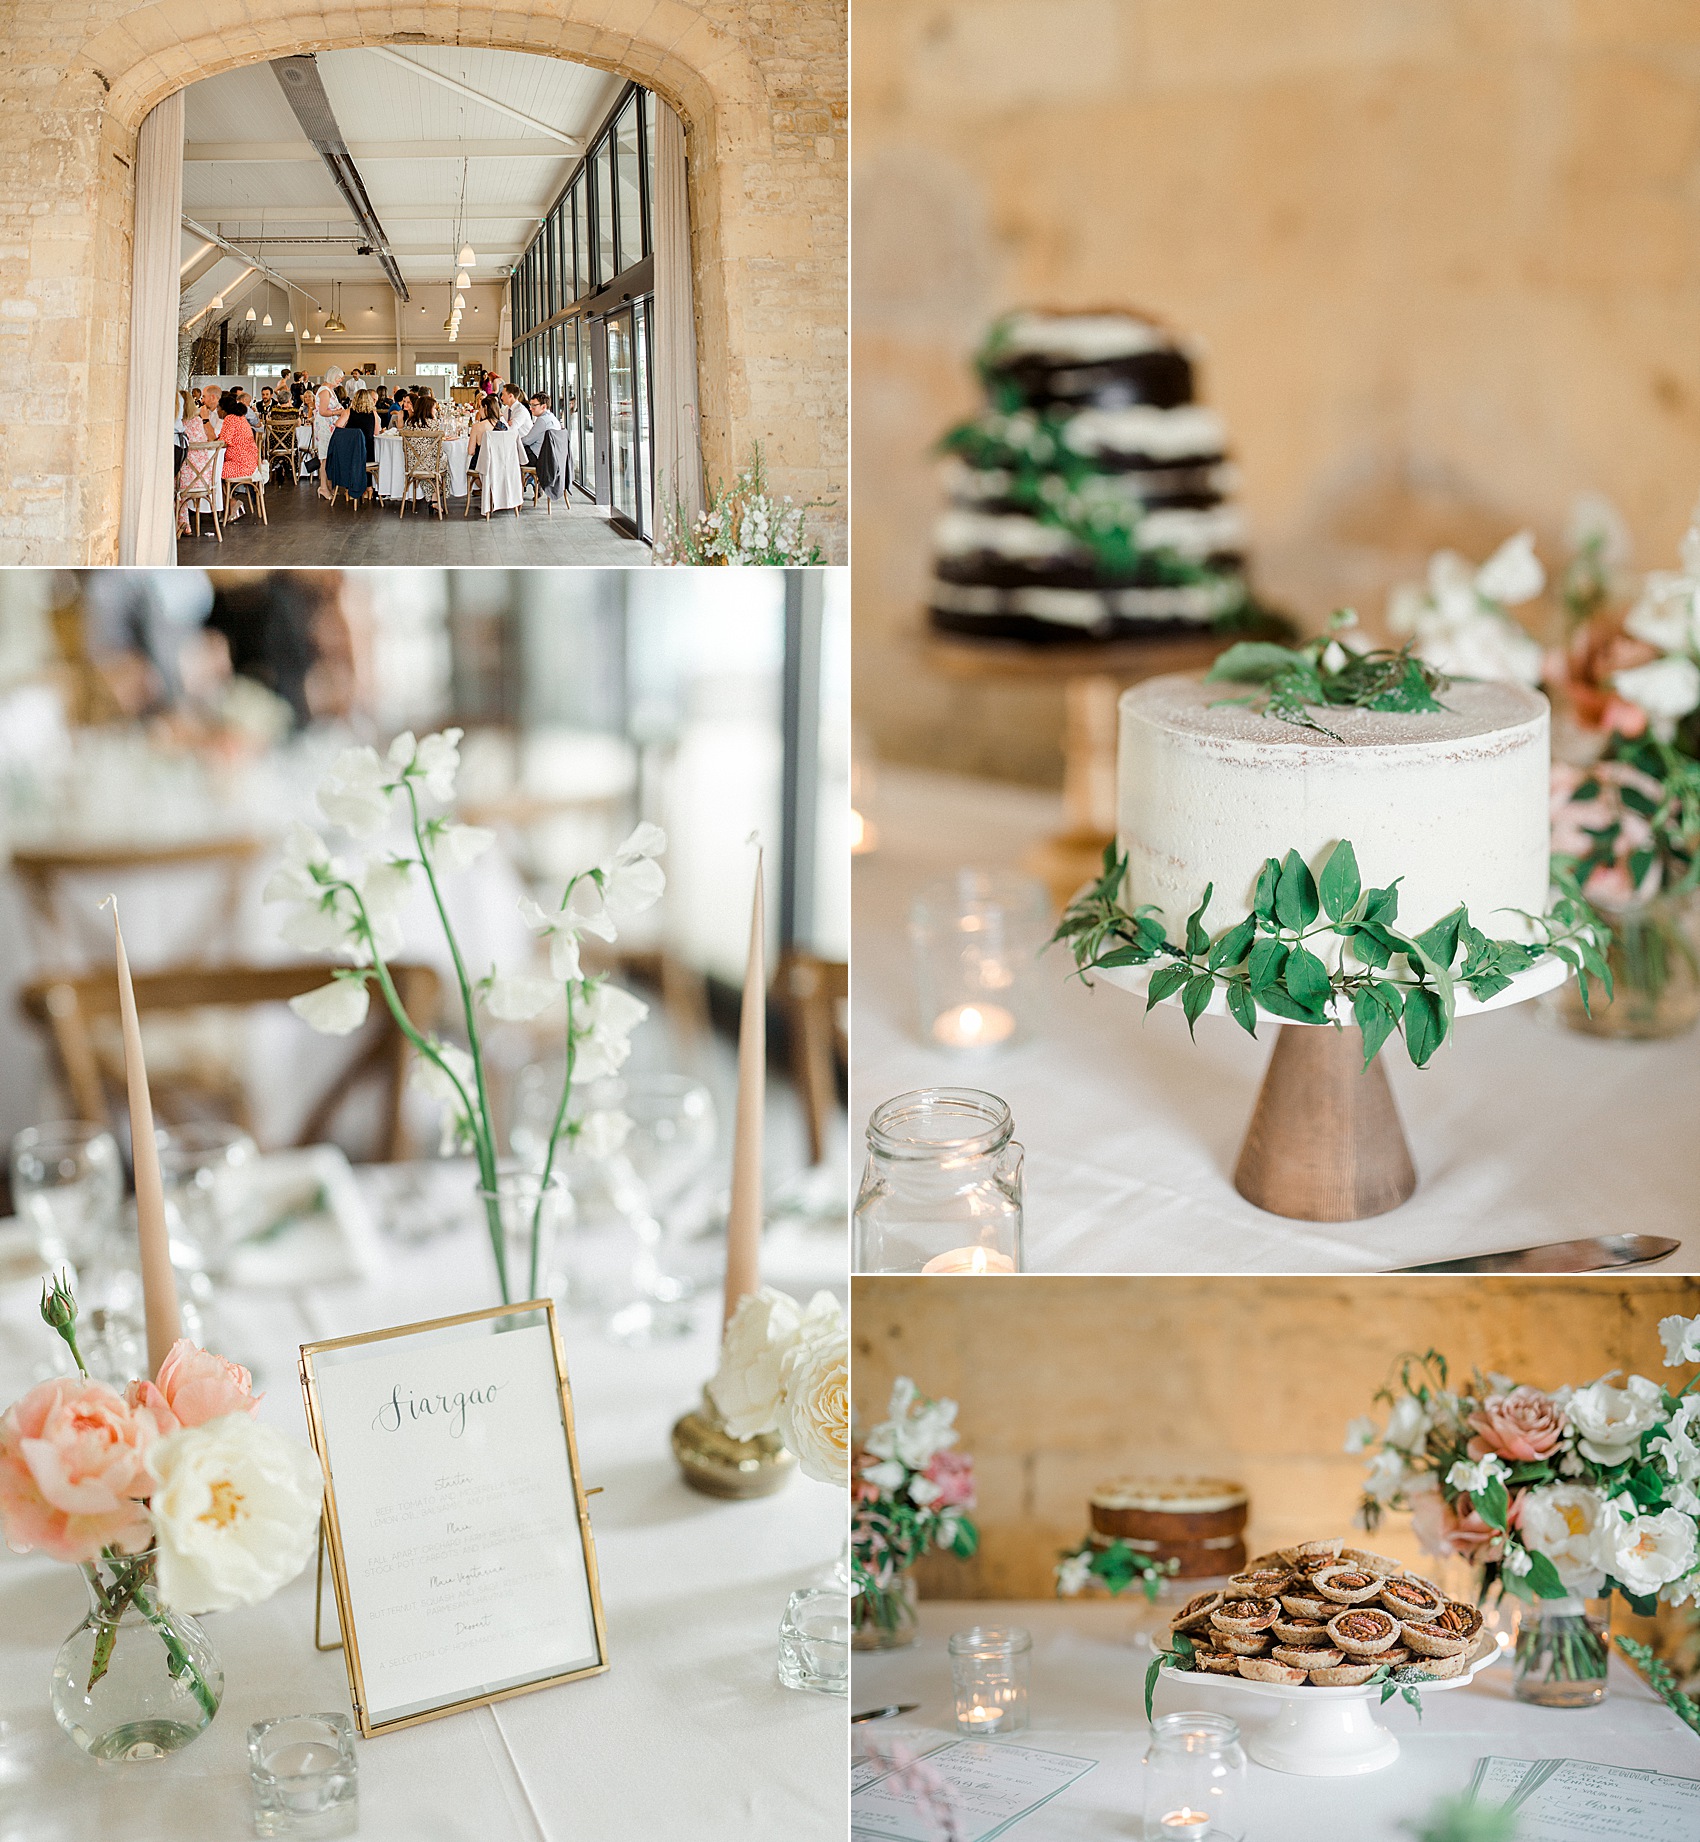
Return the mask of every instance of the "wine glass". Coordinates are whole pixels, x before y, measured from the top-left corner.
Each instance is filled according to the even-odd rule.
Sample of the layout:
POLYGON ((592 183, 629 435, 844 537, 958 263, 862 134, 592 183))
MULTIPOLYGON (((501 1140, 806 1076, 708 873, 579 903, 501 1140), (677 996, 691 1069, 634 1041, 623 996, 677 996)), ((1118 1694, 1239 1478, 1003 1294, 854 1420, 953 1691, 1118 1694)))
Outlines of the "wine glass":
POLYGON ((11 1149, 12 1194, 16 1213, 29 1226, 42 1259, 50 1268, 65 1264, 78 1270, 96 1263, 112 1239, 118 1223, 123 1189, 122 1165, 116 1140, 105 1127, 90 1122, 62 1121, 28 1127, 14 1136, 11 1149))
POLYGON ((640 1243, 632 1272, 637 1298, 609 1319, 610 1334, 623 1341, 645 1342, 657 1336, 686 1334, 691 1328, 689 1302, 696 1288, 689 1278, 672 1270, 668 1244, 677 1245, 676 1225, 685 1204, 707 1170, 717 1146, 717 1124, 712 1095, 704 1085, 688 1076, 661 1073, 632 1075, 621 1079, 619 1097, 611 1103, 632 1122, 623 1145, 606 1161, 617 1190, 629 1195, 628 1217, 640 1243))
POLYGON ((230 1229, 249 1170, 259 1154, 254 1140, 244 1129, 227 1121, 201 1120, 155 1129, 175 1265, 217 1277, 223 1272, 230 1241, 230 1229))

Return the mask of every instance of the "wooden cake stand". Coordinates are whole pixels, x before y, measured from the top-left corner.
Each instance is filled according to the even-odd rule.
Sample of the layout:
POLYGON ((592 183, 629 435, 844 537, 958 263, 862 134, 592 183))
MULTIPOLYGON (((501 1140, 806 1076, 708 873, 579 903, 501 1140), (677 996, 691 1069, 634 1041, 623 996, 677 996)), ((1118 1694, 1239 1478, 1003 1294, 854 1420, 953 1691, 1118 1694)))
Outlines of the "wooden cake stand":
MULTIPOLYGON (((1383 1064, 1387 1053, 1402 1053, 1401 1039, 1392 1036, 1366 1071, 1361 1036, 1342 1000, 1335 999, 1332 1012, 1340 1024, 1313 1025, 1282 1020, 1259 1008, 1257 1021, 1280 1026, 1233 1174, 1235 1190, 1260 1209, 1290 1218, 1318 1222, 1354 1221, 1385 1213, 1407 1200, 1417 1187, 1417 1175, 1383 1064)), ((1455 1005, 1455 1021, 1528 1001, 1563 984, 1571 969, 1554 955, 1546 955, 1491 999, 1479 1000, 1460 990, 1455 1005)), ((1154 968, 1096 968, 1093 976, 1142 995, 1154 968)), ((1224 992, 1218 986, 1204 1015, 1228 1016, 1224 992)), ((1179 1005, 1179 993, 1162 1002, 1179 1005)))

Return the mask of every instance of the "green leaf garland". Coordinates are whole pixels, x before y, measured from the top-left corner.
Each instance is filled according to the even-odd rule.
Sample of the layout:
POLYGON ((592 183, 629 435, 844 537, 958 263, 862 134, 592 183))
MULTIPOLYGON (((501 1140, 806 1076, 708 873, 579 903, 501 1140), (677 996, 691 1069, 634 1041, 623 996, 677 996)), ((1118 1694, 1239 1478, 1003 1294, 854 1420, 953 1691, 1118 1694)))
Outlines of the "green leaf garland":
POLYGON ((1206 674, 1206 682, 1249 684, 1258 688, 1246 698, 1222 700, 1246 703, 1261 714, 1340 739, 1311 713, 1320 707, 1355 707, 1389 713, 1423 713, 1444 710, 1435 693, 1446 689, 1447 677, 1414 655, 1411 649, 1351 651, 1337 644, 1335 636, 1358 621, 1353 610, 1338 610, 1325 633, 1295 648, 1251 640, 1228 647, 1206 674))

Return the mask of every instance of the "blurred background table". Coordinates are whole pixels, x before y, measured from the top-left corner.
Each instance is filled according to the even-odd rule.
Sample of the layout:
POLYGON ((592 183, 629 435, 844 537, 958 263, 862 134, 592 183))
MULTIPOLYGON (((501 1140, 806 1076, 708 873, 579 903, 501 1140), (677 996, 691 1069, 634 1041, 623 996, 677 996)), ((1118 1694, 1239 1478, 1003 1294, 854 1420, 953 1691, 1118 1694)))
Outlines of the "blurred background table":
MULTIPOLYGON (((780 1688, 776 1679, 777 1631, 788 1593, 833 1565, 845 1539, 844 1493, 799 1477, 770 1499, 723 1504, 683 1485, 667 1443, 673 1419, 695 1404, 717 1357, 719 1297, 698 1300, 690 1333, 635 1348, 617 1346, 576 1313, 563 1320, 583 1476, 603 1493, 591 1500, 612 1667, 607 1674, 359 1743, 361 1836, 375 1842, 562 1842, 581 1837, 687 1836, 709 1842, 835 1834, 845 1823, 845 1702, 780 1688)), ((0 1550, 0 1836, 7 1842, 139 1842, 248 1834, 246 1727, 259 1718, 348 1707, 343 1657, 314 1651, 312 1569, 267 1604, 204 1620, 226 1669, 226 1701, 208 1734, 181 1753, 149 1767, 96 1766, 55 1726, 46 1697, 53 1654, 87 1607, 74 1569, 0 1550)), ((295 1366, 298 1343, 449 1314, 494 1297, 490 1247, 470 1211, 452 1232, 410 1248, 386 1237, 384 1270, 363 1282, 219 1294, 224 1346, 255 1362, 264 1418, 304 1440, 305 1424, 295 1366)), ((794 1292, 843 1283, 842 1237, 780 1230, 769 1236, 767 1278, 794 1292)), ((56 1359, 57 1338, 10 1315, 0 1327, 0 1398, 12 1399, 56 1359)), ((470 1167, 455 1163, 417 1171, 371 1168, 359 1180, 380 1219, 422 1179, 452 1199, 470 1197, 470 1167)))
MULTIPOLYGON (((1390 1704, 1383 1721, 1400 1741, 1400 1759, 1381 1772, 1347 1779, 1296 1777, 1249 1765, 1255 1842, 1314 1842, 1323 1837, 1362 1842, 1408 1842, 1408 1828, 1443 1798, 1466 1791, 1478 1757, 1490 1754, 1528 1759, 1568 1756, 1695 1777, 1695 1738, 1631 1671, 1614 1658, 1608 1701, 1591 1711, 1547 1711, 1513 1700, 1508 1662, 1488 1669, 1467 1688, 1428 1699, 1421 1722, 1402 1704, 1390 1704)), ((1136 1615, 1126 1603, 1013 1602, 996 1606, 996 1619, 1029 1629, 1033 1638, 1030 1730, 1011 1742, 1096 1760, 1099 1766, 1021 1826, 1023 1842, 1051 1842, 1136 1833, 1142 1802, 1141 1769, 1148 1733, 1143 1711, 1143 1685, 1152 1650, 1130 1638, 1136 1615)), ((956 1736, 946 1639, 986 1618, 985 1603, 936 1601, 921 1606, 919 1642, 909 1649, 854 1657, 851 1705, 858 1710, 907 1701, 921 1704, 913 1715, 854 1728, 858 1747, 903 1736, 917 1749, 956 1736)), ((1154 1713, 1208 1708, 1247 1724, 1249 1707, 1274 1709, 1276 1702, 1255 1704, 1207 1681, 1182 1687, 1160 1682, 1154 1713)))
POLYGON ((1391 1048, 1387 1065, 1420 1177, 1415 1197, 1387 1215, 1344 1225, 1309 1224, 1262 1213, 1236 1194, 1230 1176, 1269 1052, 1267 1027, 1255 1043, 1227 1020, 1202 1019, 1192 1043, 1178 1009, 1143 1012, 1143 1000, 1106 985, 1082 986, 1063 947, 1049 950, 1036 967, 1038 1028, 1031 1039, 996 1053, 954 1054, 920 1040, 906 922, 909 902, 922 885, 964 867, 1012 869, 1058 825, 1057 796, 1006 784, 884 766, 869 813, 879 846, 855 861, 852 1127, 859 1135, 875 1105, 899 1092, 934 1084, 986 1087, 1007 1100, 1025 1149, 1027 1265, 1034 1272, 1365 1272, 1589 1235, 1639 1231, 1683 1241, 1666 1265, 1689 1271, 1700 1249, 1700 1035, 1647 1044, 1605 1042, 1567 1031, 1530 1005, 1466 1022, 1424 1072, 1391 1048))

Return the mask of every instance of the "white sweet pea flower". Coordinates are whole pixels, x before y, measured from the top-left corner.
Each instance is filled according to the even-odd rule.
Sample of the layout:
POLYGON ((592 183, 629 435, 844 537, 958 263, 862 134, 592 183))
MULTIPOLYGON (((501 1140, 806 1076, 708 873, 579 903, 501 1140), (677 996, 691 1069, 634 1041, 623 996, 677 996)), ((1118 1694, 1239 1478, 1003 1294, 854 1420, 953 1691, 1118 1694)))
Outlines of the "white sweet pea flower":
POLYGON ((892 1389, 888 1420, 875 1427, 866 1440, 866 1449, 878 1459, 895 1458, 910 1469, 923 1471, 937 1452, 955 1443, 959 1436, 953 1425, 958 1405, 952 1400, 921 1401, 910 1378, 900 1376, 892 1389))
POLYGON ((553 980, 526 974, 492 976, 485 989, 485 1003, 492 1016, 505 1021, 523 1022, 532 1020, 562 998, 562 987, 553 980))
POLYGON ((600 1160, 613 1156, 621 1150, 633 1127, 633 1121, 623 1112, 616 1110, 596 1110, 587 1114, 580 1125, 577 1135, 577 1145, 592 1160, 600 1160))
POLYGON ((863 1468, 860 1474, 882 1492, 894 1492, 900 1488, 908 1474, 905 1467, 893 1458, 863 1468))
POLYGON ((419 743, 411 769, 424 780, 427 790, 433 798, 445 804, 452 800, 459 766, 459 745, 464 732, 459 728, 450 728, 441 732, 426 736, 419 743))
POLYGON ((315 1553, 323 1472, 310 1450, 272 1426, 241 1411, 166 1435, 151 1446, 145 1462, 157 1483, 148 1505, 158 1549, 157 1574, 160 1596, 165 1605, 194 1614, 259 1603, 298 1575, 315 1553))
MULTIPOLYGON (((1672 1315, 1660 1320, 1658 1328, 1665 1352, 1665 1366, 1675 1366, 1700 1362, 1700 1316, 1685 1319, 1679 1315, 1672 1315)), ((1700 1397, 1690 1396, 1683 1403, 1684 1409, 1700 1404, 1700 1397)))
POLYGON ((1623 1389, 1615 1388, 1606 1378, 1570 1393, 1563 1407, 1577 1435, 1578 1452, 1600 1466, 1609 1468, 1622 1464, 1638 1452, 1642 1435, 1656 1425, 1662 1413, 1662 1388, 1645 1377, 1631 1376, 1623 1389))
POLYGON ((911 1476, 906 1494, 917 1507, 924 1508, 942 1494, 942 1487, 933 1482, 922 1474, 916 1473, 911 1476))
POLYGON ((319 833, 297 820, 292 825, 284 843, 282 859, 274 869, 262 892, 262 900, 267 903, 283 901, 316 902, 322 894, 322 879, 331 872, 331 854, 319 833))
POLYGON ((1686 656, 1674 654, 1612 674, 1611 683, 1620 694, 1646 711, 1654 733, 1667 741, 1674 733, 1677 722, 1700 705, 1700 665, 1686 656))
POLYGON ((1506 1479, 1511 1473, 1504 1460, 1493 1454, 1488 1454, 1476 1461, 1460 1460, 1451 1465, 1446 1477, 1446 1483, 1451 1488, 1474 1497, 1486 1488, 1491 1479, 1506 1479))
POLYGON ((369 1009, 369 993, 363 980, 339 979, 327 985, 289 999, 289 1008, 316 1032, 336 1036, 348 1035, 365 1024, 369 1009))
POLYGON ((1580 1598, 1597 1598, 1602 1590, 1606 1563, 1602 1557, 1604 1537, 1615 1516, 1598 1490, 1579 1484, 1561 1483, 1528 1490, 1521 1500, 1518 1525, 1523 1544, 1529 1551, 1543 1555, 1553 1564, 1566 1588, 1580 1598))
POLYGON ((330 772, 317 791, 317 803, 327 818, 359 837, 370 836, 383 828, 389 817, 391 776, 374 749, 367 747, 345 749, 338 756, 330 772))
POLYGON ((628 992, 607 982, 596 986, 574 1014, 574 1079, 593 1080, 615 1075, 630 1054, 630 1032, 648 1016, 648 1006, 628 992))
MULTIPOLYGON (((412 860, 370 862, 354 879, 374 935, 378 954, 387 960, 400 953, 405 944, 400 918, 411 893, 412 860)), ((362 963, 370 956, 363 942, 356 950, 357 961, 362 963)))
POLYGON ((1566 543, 1573 553, 1597 547, 1601 562, 1608 571, 1622 568, 1628 563, 1631 550, 1630 532, 1622 516, 1611 500, 1598 492, 1584 491, 1573 501, 1566 528, 1566 543))
POLYGON ((527 927, 549 941, 551 974, 561 984, 578 981, 582 977, 578 936, 565 913, 545 911, 532 897, 522 897, 518 906, 521 917, 527 927))
POLYGON ((658 826, 645 822, 638 825, 609 860, 574 880, 565 909, 572 926, 611 941, 617 937, 617 927, 653 906, 665 891, 665 874, 654 858, 666 849, 665 835, 658 826))
POLYGON ((1478 572, 1454 552, 1440 551, 1431 558, 1426 591, 1411 585, 1398 585, 1389 597, 1387 619, 1392 633, 1411 639, 1419 657, 1449 675, 1537 684, 1544 664, 1541 648, 1504 610, 1503 600, 1487 597, 1482 587, 1484 576, 1490 587, 1522 587, 1512 558, 1497 569, 1504 549, 1478 572))
POLYGON ((1533 1562, 1530 1555, 1522 1548, 1513 1543, 1507 1543, 1502 1558, 1502 1564, 1508 1572, 1519 1577, 1525 1576, 1532 1571, 1533 1562))
POLYGON ((360 914, 354 894, 345 889, 321 890, 315 900, 298 902, 279 924, 278 935, 285 943, 305 952, 330 951, 353 948, 360 914))
POLYGON ((1696 1529, 1693 1520, 1676 1509, 1667 1508, 1654 1515, 1639 1515, 1607 1520, 1602 1557, 1609 1574, 1630 1592, 1639 1596, 1653 1595, 1692 1572, 1696 1561, 1696 1529))
POLYGON ((1378 1502, 1387 1503, 1400 1493, 1406 1482, 1407 1470, 1403 1455, 1390 1447, 1378 1453, 1367 1469, 1364 1482, 1364 1493, 1378 1502))
POLYGON ((1408 1453, 1420 1450, 1433 1424, 1433 1414, 1416 1395, 1406 1393, 1395 1403, 1383 1439, 1386 1444, 1402 1452, 1408 1453))
POLYGON ((1698 584, 1688 575, 1669 572, 1648 572, 1640 596, 1623 624, 1630 635, 1669 654, 1700 651, 1700 605, 1696 605, 1698 584))
POLYGON ((438 1041, 433 1044, 438 1056, 459 1081, 466 1096, 464 1101, 454 1082, 437 1062, 422 1054, 415 1057, 412 1074, 413 1084, 421 1091, 443 1104, 439 1151, 446 1158, 472 1138, 471 1122, 467 1112, 468 1103, 476 1104, 476 1073, 471 1056, 455 1044, 438 1041))
POLYGON ((1380 1433, 1373 1419, 1367 1416, 1360 1416, 1352 1420, 1348 1425, 1344 1447, 1346 1453, 1352 1455, 1365 1451, 1379 1439, 1380 1433))
POLYGON ((451 873, 458 873, 467 869, 492 847, 496 839, 496 833, 488 828, 451 823, 437 834, 433 854, 437 865, 451 873))
POLYGON ((1064 1557, 1056 1566, 1057 1591, 1060 1596, 1076 1596, 1088 1585, 1092 1577, 1090 1557, 1082 1553, 1064 1557))
POLYGON ((1485 599, 1503 606, 1513 606, 1532 598, 1541 592, 1546 580, 1543 568, 1535 554, 1533 532, 1524 530, 1505 541, 1475 574, 1474 583, 1477 592, 1485 599))

